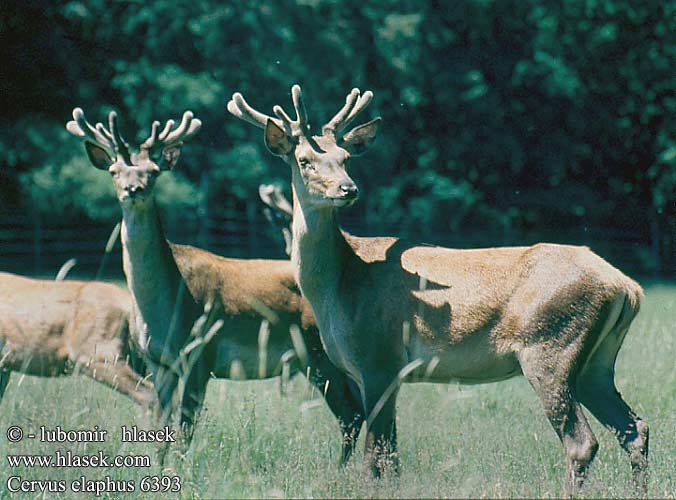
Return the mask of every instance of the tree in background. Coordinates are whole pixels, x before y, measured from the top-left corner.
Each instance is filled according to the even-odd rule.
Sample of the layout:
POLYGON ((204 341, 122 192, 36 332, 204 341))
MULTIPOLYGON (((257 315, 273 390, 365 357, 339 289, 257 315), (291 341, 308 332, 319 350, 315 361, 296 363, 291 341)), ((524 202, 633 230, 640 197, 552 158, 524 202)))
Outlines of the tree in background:
MULTIPOLYGON (((1 82, 4 114, 0 117, 0 210, 7 212, 30 209, 51 217, 114 221, 118 216, 108 182, 90 172, 80 149, 62 128, 75 105, 84 107, 91 118, 101 119, 111 107, 120 111, 128 131, 141 139, 153 120, 173 117, 190 108, 205 122, 199 138, 190 145, 177 175, 167 176, 157 188, 171 219, 198 224, 195 213, 228 205, 258 214, 257 185, 261 182, 283 182, 287 176, 261 148, 259 139, 225 112, 225 103, 234 90, 243 91, 260 109, 288 103, 290 84, 301 83, 317 128, 339 108, 346 93, 354 86, 375 90, 374 112, 383 115, 384 125, 375 150, 355 164, 355 176, 363 187, 364 199, 351 210, 349 223, 360 220, 359 230, 390 233, 459 246, 528 243, 543 239, 566 242, 622 237, 642 243, 628 264, 643 270, 675 271, 676 89, 676 5, 656 0, 568 0, 563 2, 524 0, 447 2, 295 0, 224 2, 213 0, 137 2, 94 0, 10 3, 0 20, 2 62, 10 70, 1 82)), ((612 259, 613 244, 599 250, 612 259)))

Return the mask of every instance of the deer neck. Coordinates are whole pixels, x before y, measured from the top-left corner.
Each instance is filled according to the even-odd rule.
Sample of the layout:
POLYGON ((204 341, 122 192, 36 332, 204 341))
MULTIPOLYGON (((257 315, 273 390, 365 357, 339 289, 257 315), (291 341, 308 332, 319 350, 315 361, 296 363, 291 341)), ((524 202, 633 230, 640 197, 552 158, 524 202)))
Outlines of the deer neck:
POLYGON ((300 199, 294 181, 293 192, 293 200, 292 245, 291 258, 296 279, 302 291, 314 308, 321 304, 328 304, 326 298, 334 295, 350 260, 355 254, 345 239, 338 224, 336 208, 330 207, 318 209, 307 205, 300 199))
MULTIPOLYGON (((143 324, 138 326, 143 330, 147 330, 147 335, 156 336, 168 331, 168 323, 172 315, 181 283, 181 277, 169 246, 165 238, 155 203, 153 199, 142 206, 123 206, 123 219, 121 229, 121 239, 123 247, 123 266, 129 288, 132 294, 136 311, 143 324)), ((142 345, 146 342, 140 339, 142 345)))

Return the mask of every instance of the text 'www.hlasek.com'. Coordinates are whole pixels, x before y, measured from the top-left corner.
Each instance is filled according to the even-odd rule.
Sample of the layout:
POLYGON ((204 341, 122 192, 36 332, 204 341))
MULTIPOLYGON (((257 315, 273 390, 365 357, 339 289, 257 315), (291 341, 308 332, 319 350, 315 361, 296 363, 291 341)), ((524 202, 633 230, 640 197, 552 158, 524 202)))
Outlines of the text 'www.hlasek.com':
POLYGON ((176 441, 176 433, 169 425, 159 430, 145 430, 132 427, 122 426, 118 434, 112 434, 96 425, 93 429, 83 430, 65 430, 58 426, 51 428, 40 426, 37 430, 30 432, 22 427, 15 425, 8 428, 6 434, 7 441, 11 444, 23 441, 32 441, 55 444, 62 447, 49 454, 7 454, 7 462, 11 471, 5 482, 5 490, 11 493, 80 493, 97 496, 107 493, 128 493, 141 492, 164 493, 178 493, 181 489, 181 477, 174 475, 160 475, 152 474, 144 475, 139 479, 129 479, 119 478, 119 474, 89 477, 92 472, 102 469, 150 469, 152 465, 150 455, 129 453, 114 455, 95 449, 96 443, 104 443, 116 440, 121 443, 148 443, 169 444, 176 441), (53 478, 41 478, 29 477, 30 473, 23 472, 27 469, 31 470, 42 469, 55 471, 53 478), (56 471, 67 468, 82 469, 82 473, 73 478, 63 480, 56 471), (81 443, 87 443, 87 449, 93 444, 92 451, 79 452, 65 447, 82 447, 81 443))

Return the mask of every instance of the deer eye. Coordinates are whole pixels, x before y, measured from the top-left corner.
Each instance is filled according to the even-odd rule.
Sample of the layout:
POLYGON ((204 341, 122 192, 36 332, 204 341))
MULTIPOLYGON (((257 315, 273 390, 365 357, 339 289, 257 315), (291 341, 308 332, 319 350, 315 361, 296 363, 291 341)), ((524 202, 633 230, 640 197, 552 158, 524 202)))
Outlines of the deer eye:
POLYGON ((300 167, 311 171, 315 171, 317 169, 316 168, 308 158, 300 158, 298 161, 300 167))

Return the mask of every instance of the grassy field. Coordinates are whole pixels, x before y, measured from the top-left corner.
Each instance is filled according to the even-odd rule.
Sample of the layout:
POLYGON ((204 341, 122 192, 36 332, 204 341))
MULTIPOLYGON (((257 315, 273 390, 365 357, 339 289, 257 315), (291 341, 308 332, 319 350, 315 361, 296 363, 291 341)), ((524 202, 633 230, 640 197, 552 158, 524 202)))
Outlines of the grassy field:
MULTIPOLYGON (((339 443, 337 424, 304 377, 296 377, 280 391, 280 380, 257 382, 211 382, 205 412, 187 456, 172 452, 166 474, 178 474, 183 481, 181 494, 139 493, 138 484, 143 476, 163 473, 155 464, 149 469, 70 469, 10 468, 4 456, 11 453, 51 453, 58 449, 91 454, 101 449, 110 454, 153 454, 152 445, 119 443, 119 426, 136 424, 151 429, 151 421, 124 397, 84 378, 42 379, 14 375, 1 406, 0 498, 12 498, 6 489, 7 477, 19 475, 26 479, 65 479, 70 482, 83 475, 91 479, 109 478, 136 481, 137 491, 129 494, 104 493, 98 498, 183 498, 198 499, 260 497, 546 497, 559 496, 565 464, 561 447, 528 384, 522 378, 484 386, 470 386, 420 384, 403 386, 397 404, 402 475, 368 482, 361 471, 361 442, 355 460, 344 469, 338 467, 339 443), (105 444, 53 445, 27 441, 11 445, 4 436, 7 427, 16 424, 35 432, 40 426, 85 429, 98 425, 112 435, 105 444)), ((626 340, 618 361, 617 382, 623 396, 651 426, 651 460, 650 497, 676 497, 676 285, 647 285, 644 306, 626 340)), ((629 462, 611 434, 591 419, 601 446, 583 495, 593 497, 631 497, 629 462)), ((14 494, 21 498, 96 498, 91 494, 68 493, 60 494, 14 494)))

